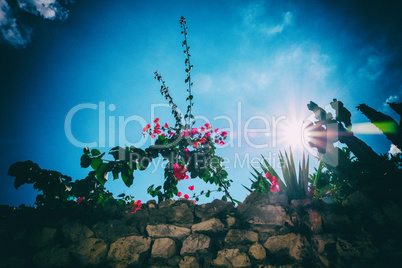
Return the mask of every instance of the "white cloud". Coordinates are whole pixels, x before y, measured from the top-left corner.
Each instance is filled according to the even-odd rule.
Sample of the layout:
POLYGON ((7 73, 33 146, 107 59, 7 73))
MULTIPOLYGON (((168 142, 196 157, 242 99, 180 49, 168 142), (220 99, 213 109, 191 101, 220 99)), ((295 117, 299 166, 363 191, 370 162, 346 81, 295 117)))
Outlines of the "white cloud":
POLYGON ((272 35, 280 33, 287 27, 293 23, 293 15, 290 11, 284 12, 280 12, 272 8, 269 9, 269 13, 267 13, 266 2, 264 1, 260 1, 250 4, 243 12, 243 22, 248 29, 269 35, 272 35), (277 22, 280 16, 281 21, 277 22))
POLYGON ((395 95, 394 96, 390 96, 386 99, 385 103, 389 103, 398 101, 399 99, 399 97, 395 95))
POLYGON ((11 8, 5 0, 0 0, 0 30, 3 37, 5 41, 16 47, 25 47, 28 42, 29 42, 30 38, 30 30, 24 30, 17 24, 17 20, 12 16, 11 8))
POLYGON ((394 155, 400 153, 402 153, 402 151, 397 147, 393 144, 391 144, 390 149, 388 153, 390 155, 394 155))
POLYGON ((383 103, 382 108, 381 106, 381 111, 384 113, 390 113, 388 112, 393 111, 388 104, 388 103, 399 102, 400 100, 399 96, 395 95, 390 95, 383 103))
POLYGON ((30 13, 37 14, 41 15, 43 18, 52 20, 57 19, 64 20, 67 18, 68 14, 68 10, 67 10, 60 5, 57 0, 18 0, 19 7, 23 10, 30 13))
MULTIPOLYGON (((5 41, 9 43, 15 47, 25 47, 30 40, 31 30, 28 28, 20 24, 14 16, 14 12, 9 5, 6 0, 0 0, 0 31, 2 36, 5 41)), ((45 19, 55 20, 53 19, 65 20, 68 16, 68 10, 63 7, 59 4, 58 0, 17 0, 19 9, 23 11, 42 16, 45 19)))
POLYGON ((270 35, 272 34, 281 33, 284 29, 286 27, 292 24, 293 18, 293 17, 292 13, 288 11, 289 12, 284 13, 283 16, 283 21, 279 24, 275 26, 263 28, 260 30, 270 35))

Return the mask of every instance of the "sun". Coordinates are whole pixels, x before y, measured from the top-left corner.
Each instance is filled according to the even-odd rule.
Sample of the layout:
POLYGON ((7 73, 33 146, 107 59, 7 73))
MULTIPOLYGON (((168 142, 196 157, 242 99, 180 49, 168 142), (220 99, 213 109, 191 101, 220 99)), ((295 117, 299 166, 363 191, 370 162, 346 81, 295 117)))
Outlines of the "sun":
POLYGON ((287 119, 282 121, 278 126, 277 137, 278 145, 282 147, 287 148, 291 147, 295 151, 299 151, 303 150, 304 146, 304 142, 305 140, 303 136, 304 135, 303 130, 303 120, 300 120, 287 118, 287 119))

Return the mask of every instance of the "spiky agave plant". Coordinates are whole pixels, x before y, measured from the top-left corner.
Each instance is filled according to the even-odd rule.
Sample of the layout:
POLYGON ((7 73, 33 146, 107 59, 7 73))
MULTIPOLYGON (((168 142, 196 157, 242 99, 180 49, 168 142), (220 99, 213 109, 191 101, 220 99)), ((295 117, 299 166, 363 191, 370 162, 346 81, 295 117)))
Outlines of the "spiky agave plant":
POLYGON ((251 190, 243 185, 249 192, 255 191, 263 193, 268 193, 272 185, 271 181, 265 176, 268 172, 271 177, 274 176, 277 182, 281 193, 288 196, 289 200, 296 199, 302 199, 307 197, 308 191, 309 162, 309 157, 306 161, 305 153, 303 151, 303 158, 301 163, 299 163, 299 175, 297 175, 292 151, 290 147, 289 152, 289 156, 285 150, 283 154, 279 152, 279 158, 281 166, 283 178, 281 178, 267 160, 262 156, 263 161, 259 163, 263 173, 258 172, 253 166, 254 173, 251 173, 255 180, 250 179, 252 183, 251 190))

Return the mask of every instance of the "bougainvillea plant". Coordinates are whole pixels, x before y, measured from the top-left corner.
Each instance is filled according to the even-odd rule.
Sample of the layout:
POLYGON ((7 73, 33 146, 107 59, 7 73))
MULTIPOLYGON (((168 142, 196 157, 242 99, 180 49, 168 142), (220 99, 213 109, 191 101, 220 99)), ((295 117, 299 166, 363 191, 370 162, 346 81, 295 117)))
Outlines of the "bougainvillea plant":
MULTIPOLYGON (((190 55, 187 40, 187 30, 185 17, 181 17, 180 23, 184 40, 181 44, 184 48, 186 73, 185 83, 188 84, 187 108, 185 115, 179 112, 167 86, 161 75, 157 70, 154 74, 156 80, 161 83, 160 92, 170 105, 175 122, 174 127, 166 123, 161 124, 157 118, 143 128, 143 134, 148 135, 154 140, 154 144, 144 150, 132 146, 124 148, 118 147, 112 148, 109 154, 113 155, 114 161, 109 161, 102 158, 105 154, 96 149, 85 148, 81 160, 81 166, 85 168, 90 166, 95 170, 98 181, 103 185, 107 180, 109 172, 112 172, 113 178, 118 179, 119 175, 128 188, 133 184, 135 170, 145 170, 153 159, 162 156, 167 163, 164 172, 164 184, 158 186, 150 185, 147 192, 153 197, 157 196, 159 201, 183 196, 177 186, 180 181, 187 179, 201 178, 204 182, 217 185, 218 189, 213 191, 224 191, 223 200, 229 199, 234 202, 228 191, 231 181, 227 178, 228 174, 222 165, 223 159, 215 155, 216 145, 224 145, 228 132, 222 132, 217 128, 213 130, 211 125, 207 123, 198 128, 194 127, 195 119, 192 113, 193 99, 192 91, 191 72, 193 67, 190 63, 190 55)), ((192 198, 198 201, 201 194, 210 197, 211 189, 197 194, 193 192, 192 198)), ((183 194, 185 200, 191 197, 187 194, 183 194)), ((190 186, 189 190, 194 192, 194 186, 190 186)), ((133 208, 133 213, 138 208, 133 208)))

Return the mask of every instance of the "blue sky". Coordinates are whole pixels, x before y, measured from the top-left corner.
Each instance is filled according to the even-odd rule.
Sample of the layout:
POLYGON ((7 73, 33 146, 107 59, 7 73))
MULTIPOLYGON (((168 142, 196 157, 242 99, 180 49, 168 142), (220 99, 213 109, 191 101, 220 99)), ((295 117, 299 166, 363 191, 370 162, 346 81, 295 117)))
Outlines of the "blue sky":
MULTIPOLYGON (((33 160, 42 168, 57 170, 76 179, 83 179, 90 170, 80 168, 81 149, 67 134, 65 123, 71 110, 77 109, 68 128, 76 140, 86 144, 97 141, 98 149, 104 134, 105 143, 100 150, 105 151, 125 140, 136 145, 141 144, 142 122, 150 122, 153 114, 163 122, 174 123, 159 91, 160 86, 152 76, 157 69, 166 81, 177 104, 184 109, 186 94, 184 58, 179 20, 182 15, 187 18, 194 87, 194 115, 199 116, 199 127, 208 120, 213 127, 231 131, 228 145, 216 151, 227 160, 229 177, 234 180, 232 192, 236 199, 243 200, 248 193, 240 184, 250 185, 249 180, 252 162, 263 154, 275 164, 277 152, 289 146, 289 140, 283 139, 285 126, 304 120, 311 115, 306 106, 311 100, 324 107, 334 98, 342 101, 351 112, 353 125, 369 121, 354 108, 363 102, 400 120, 386 105, 386 101, 401 101, 402 86, 401 19, 398 13, 397 1, 150 1, 125 0, 114 1, 0 0, 0 53, 1 123, 0 204, 18 205, 22 203, 33 205, 36 194, 31 185, 23 186, 18 190, 13 189, 13 179, 7 175, 9 166, 18 161, 33 160), (266 128, 265 133, 244 133, 245 129, 257 129, 266 128), (99 118, 103 118, 105 129, 99 126, 99 118)), ((120 180, 107 182, 106 186, 116 195, 124 192, 144 201, 151 198, 145 193, 149 184, 162 184, 163 170, 158 162, 148 170, 135 173, 134 185, 128 189, 120 180)), ((392 145, 381 135, 355 133, 379 153, 387 153, 392 145)), ((196 180, 183 182, 180 188, 184 193, 189 185, 194 185, 199 190, 209 187, 196 180)), ((142 147, 149 146, 149 137, 142 147)), ((317 164, 311 155, 311 165, 317 164)))

